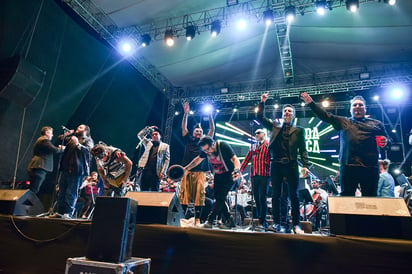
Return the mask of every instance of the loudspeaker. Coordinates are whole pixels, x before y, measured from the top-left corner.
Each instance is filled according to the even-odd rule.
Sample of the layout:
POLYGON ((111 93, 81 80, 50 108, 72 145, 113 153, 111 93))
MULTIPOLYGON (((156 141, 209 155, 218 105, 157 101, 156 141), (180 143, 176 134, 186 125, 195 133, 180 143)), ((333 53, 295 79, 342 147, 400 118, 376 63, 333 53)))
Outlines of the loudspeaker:
POLYGON ((15 56, 1 61, 0 64, 0 96, 24 107, 26 107, 32 103, 37 93, 43 85, 45 74, 46 73, 20 56, 15 56))
POLYGON ((350 235, 363 236, 391 238, 412 239, 412 219, 404 201, 402 198, 389 198, 367 197, 331 197, 328 198, 330 229, 331 234, 340 235, 350 235))
POLYGON ((137 209, 137 201, 123 197, 97 197, 95 207, 88 243, 87 253, 86 257, 91 260, 116 263, 120 263, 131 258, 132 254, 133 241, 135 229, 137 209))
POLYGON ((184 218, 184 215, 182 207, 175 193, 159 192, 128 192, 125 196, 137 201, 139 204, 139 211, 137 217, 137 224, 164 224, 176 226, 180 226, 180 219, 184 218))
POLYGON ((44 212, 44 208, 41 202, 35 193, 30 190, 27 189, 23 190, 0 190, 0 214, 7 214, 25 216, 31 216, 40 214, 44 212))

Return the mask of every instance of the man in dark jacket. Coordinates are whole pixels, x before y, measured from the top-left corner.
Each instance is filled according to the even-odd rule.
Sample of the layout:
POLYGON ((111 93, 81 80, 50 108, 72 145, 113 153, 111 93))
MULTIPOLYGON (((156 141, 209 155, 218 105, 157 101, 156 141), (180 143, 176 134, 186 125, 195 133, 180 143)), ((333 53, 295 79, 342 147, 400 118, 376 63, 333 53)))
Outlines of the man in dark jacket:
POLYGON ((54 163, 53 159, 54 157, 54 153, 63 152, 63 146, 55 147, 51 142, 53 135, 53 128, 48 126, 44 126, 41 130, 41 136, 37 140, 34 145, 33 150, 33 156, 28 166, 28 172, 30 183, 30 190, 37 194, 39 192, 40 188, 46 177, 47 173, 52 172, 54 163))
POLYGON ((64 143, 66 147, 62 157, 60 167, 61 175, 59 183, 59 189, 57 203, 57 213, 65 218, 72 218, 75 209, 75 205, 78 197, 78 191, 82 183, 84 177, 90 175, 90 159, 91 161, 90 151, 93 146, 93 141, 90 135, 90 128, 86 125, 83 124, 78 126, 74 133, 66 136, 59 136, 59 138, 64 138, 64 143))
MULTIPOLYGON (((283 190, 287 189, 291 202, 292 228, 294 233, 299 234, 304 234, 300 226, 300 217, 298 191, 299 182, 298 151, 303 164, 302 175, 307 177, 308 169, 308 157, 305 144, 304 129, 300 127, 293 126, 292 122, 296 115, 295 110, 292 105, 284 105, 282 112, 283 123, 273 122, 264 116, 264 107, 265 103, 268 98, 268 93, 261 95, 261 101, 258 108, 257 117, 264 127, 272 132, 268 147, 271 155, 271 171, 272 191, 273 229, 279 232, 290 229, 287 227, 281 229, 281 216, 285 216, 287 221, 288 212, 281 212, 281 207, 282 185, 285 178, 288 187, 283 190)), ((288 226, 288 222, 285 224, 288 226)))

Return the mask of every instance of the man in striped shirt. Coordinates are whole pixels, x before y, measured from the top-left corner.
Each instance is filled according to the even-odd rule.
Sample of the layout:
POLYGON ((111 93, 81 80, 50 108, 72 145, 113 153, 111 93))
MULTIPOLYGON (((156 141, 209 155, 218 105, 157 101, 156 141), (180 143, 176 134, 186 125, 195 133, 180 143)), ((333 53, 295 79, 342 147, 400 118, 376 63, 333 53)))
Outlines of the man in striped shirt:
POLYGON ((269 187, 270 177, 270 154, 268 148, 268 143, 266 140, 266 132, 262 129, 257 129, 255 132, 256 140, 257 142, 251 146, 244 160, 241 165, 240 170, 242 173, 252 159, 252 163, 250 173, 252 184, 252 189, 254 197, 256 204, 256 213, 260 223, 263 229, 267 229, 268 225, 266 217, 267 211, 267 196, 269 187))

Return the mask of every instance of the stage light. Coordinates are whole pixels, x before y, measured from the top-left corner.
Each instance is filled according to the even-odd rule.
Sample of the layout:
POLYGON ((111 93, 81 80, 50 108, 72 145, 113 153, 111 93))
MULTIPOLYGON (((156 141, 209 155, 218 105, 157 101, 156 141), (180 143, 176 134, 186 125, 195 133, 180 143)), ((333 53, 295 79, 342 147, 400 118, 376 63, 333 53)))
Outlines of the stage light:
POLYGON ((239 110, 236 108, 237 107, 233 108, 233 112, 237 112, 239 110))
POLYGON ((189 113, 189 115, 193 115, 194 113, 194 111, 190 110, 189 113))
POLYGON ((212 37, 216 37, 219 34, 221 30, 221 24, 220 20, 216 20, 211 23, 211 33, 212 37))
POLYGON ((173 30, 169 29, 170 30, 166 30, 164 38, 166 44, 170 47, 174 45, 173 30))
POLYGON ((203 107, 203 113, 207 114, 211 114, 213 111, 213 106, 210 104, 205 104, 203 107))
POLYGON ((359 74, 359 79, 361 80, 365 80, 370 79, 370 73, 368 72, 363 72, 359 74))
POLYGON ((149 46, 150 42, 151 42, 151 38, 149 34, 143 34, 145 35, 141 35, 140 39, 141 43, 141 46, 144 47, 149 46))
POLYGON ((374 102, 375 101, 379 101, 379 97, 380 96, 376 95, 374 96, 373 97, 374 102))
POLYGON ((177 111, 175 111, 175 116, 178 116, 179 114, 179 112, 177 111))
POLYGON ((277 103, 275 103, 274 106, 275 109, 278 109, 279 108, 279 104, 277 103))
POLYGON ((383 2, 392 6, 396 4, 396 0, 384 0, 383 2))
POLYGON ((254 111, 256 114, 259 110, 259 107, 257 105, 254 109, 254 111))
POLYGON ((267 10, 263 12, 263 19, 266 25, 269 26, 273 21, 274 23, 274 15, 272 10, 267 10))
POLYGON ((305 102, 301 102, 300 105, 302 107, 304 107, 306 105, 305 102))
POLYGON ((227 0, 226 3, 227 1, 227 6, 231 6, 239 4, 239 0, 227 0))
POLYGON ((196 27, 194 25, 190 25, 186 27, 186 38, 189 42, 190 41, 195 38, 196 32, 196 27))
POLYGON ((326 108, 330 106, 330 101, 327 99, 326 99, 321 102, 323 103, 321 103, 324 108, 326 108))
POLYGON ((134 53, 136 49, 136 44, 134 40, 125 38, 127 39, 123 39, 119 42, 118 47, 121 54, 125 56, 128 56, 134 53))
POLYGON ((326 6, 326 1, 322 0, 319 0, 315 2, 316 11, 319 15, 323 15, 325 14, 326 6))
POLYGON ((346 6, 347 10, 348 10, 354 13, 355 12, 356 12, 359 7, 359 0, 346 0, 346 6))
POLYGON ((240 18, 237 22, 237 29, 240 30, 244 30, 246 28, 247 24, 247 19, 243 18, 240 18))
POLYGON ((403 97, 403 90, 400 88, 394 88, 393 90, 392 88, 391 95, 394 99, 399 99, 403 97))
POLYGON ((290 6, 285 8, 285 17, 288 23, 291 23, 295 18, 296 14, 296 10, 295 6, 290 6))
POLYGON ((392 133, 396 133, 397 132, 396 129, 392 129, 391 131, 392 133))

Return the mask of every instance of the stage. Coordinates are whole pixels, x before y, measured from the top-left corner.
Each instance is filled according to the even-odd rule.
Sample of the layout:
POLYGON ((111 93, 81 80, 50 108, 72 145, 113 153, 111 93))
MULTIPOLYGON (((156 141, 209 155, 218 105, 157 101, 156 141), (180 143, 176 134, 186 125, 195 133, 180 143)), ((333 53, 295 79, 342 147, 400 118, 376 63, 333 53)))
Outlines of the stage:
MULTIPOLYGON (((136 225, 133 247, 133 257, 152 258, 151 273, 300 273, 304 271, 315 273, 409 273, 412 256, 412 240, 338 236, 277 234, 266 232, 250 232, 238 230, 227 230, 177 227, 162 225, 136 225)), ((70 220, 30 217, 20 217, 0 214, 0 244, 1 248, 0 273, 64 273, 67 258, 85 256, 91 222, 82 220, 70 220)))

